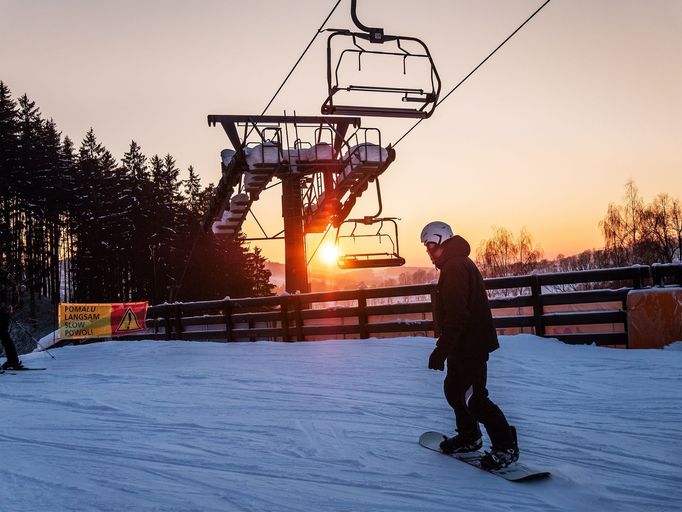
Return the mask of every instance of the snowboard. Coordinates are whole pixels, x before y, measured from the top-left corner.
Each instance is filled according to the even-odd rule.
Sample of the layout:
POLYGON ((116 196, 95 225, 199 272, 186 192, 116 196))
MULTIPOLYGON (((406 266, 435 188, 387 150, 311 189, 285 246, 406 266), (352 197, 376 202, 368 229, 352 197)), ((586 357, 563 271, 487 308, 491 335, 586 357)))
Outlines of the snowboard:
MULTIPOLYGON (((481 467, 480 462, 483 453, 479 451, 475 452, 460 454, 444 454, 487 472, 501 477, 509 481, 518 482, 534 480, 550 477, 550 472, 546 471, 537 470, 519 462, 515 462, 504 468, 497 470, 488 470, 481 467)), ((442 453, 439 445, 443 441, 446 436, 439 432, 430 431, 422 434, 419 439, 419 444, 428 449, 442 453)))

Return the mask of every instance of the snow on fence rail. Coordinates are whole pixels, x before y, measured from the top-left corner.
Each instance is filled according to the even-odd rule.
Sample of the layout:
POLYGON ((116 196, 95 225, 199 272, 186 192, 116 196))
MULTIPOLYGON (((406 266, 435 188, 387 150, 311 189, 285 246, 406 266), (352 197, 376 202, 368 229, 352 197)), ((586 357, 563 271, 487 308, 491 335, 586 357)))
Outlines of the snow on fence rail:
MULTIPOLYGON (((236 299, 227 298, 214 301, 164 303, 149 308, 147 327, 153 332, 144 338, 227 341, 255 340, 308 341, 340 336, 365 339, 371 336, 418 334, 439 334, 438 318, 434 318, 434 306, 438 298, 435 284, 416 285, 236 299)), ((654 286, 682 285, 682 264, 646 266, 640 265, 618 268, 518 276, 485 279, 496 327, 508 333, 508 329, 528 329, 537 335, 555 337, 572 344, 591 343, 628 346, 626 298, 630 290, 654 286), (566 292, 565 284, 587 289, 566 292), (499 291, 516 290, 516 295, 500 296, 499 291), (588 289, 596 286, 606 286, 600 289, 588 289)))

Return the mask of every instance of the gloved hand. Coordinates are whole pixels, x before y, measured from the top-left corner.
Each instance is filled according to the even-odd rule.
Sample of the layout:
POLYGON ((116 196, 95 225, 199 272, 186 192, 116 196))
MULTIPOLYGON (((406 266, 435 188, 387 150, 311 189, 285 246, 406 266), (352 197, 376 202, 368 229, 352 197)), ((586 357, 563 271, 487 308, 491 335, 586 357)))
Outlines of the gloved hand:
POLYGON ((439 371, 443 371, 445 366, 445 362, 448 354, 448 350, 444 347, 436 346, 429 357, 428 368, 439 371))

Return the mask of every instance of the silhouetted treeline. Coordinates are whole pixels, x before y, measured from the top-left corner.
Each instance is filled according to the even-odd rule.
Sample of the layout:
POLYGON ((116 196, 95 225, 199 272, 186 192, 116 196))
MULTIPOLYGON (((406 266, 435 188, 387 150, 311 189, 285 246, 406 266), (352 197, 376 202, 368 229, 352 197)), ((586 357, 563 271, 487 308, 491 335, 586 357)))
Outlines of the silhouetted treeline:
POLYGON ((495 228, 494 234, 490 239, 482 241, 477 251, 477 263, 486 277, 522 275, 534 272, 561 272, 625 266, 636 264, 649 264, 679 262, 682 252, 682 204, 679 199, 667 193, 659 193, 649 204, 641 198, 633 181, 627 181, 622 204, 609 203, 605 217, 598 223, 604 238, 604 247, 569 256, 560 255, 554 260, 543 259, 541 249, 536 246, 531 236, 524 227, 517 238, 506 228, 495 228))
POLYGON ((33 303, 36 296, 47 296, 54 302, 108 302, 142 300, 155 302, 266 295, 270 293, 269 273, 259 250, 249 251, 242 240, 228 241, 202 232, 199 226, 213 186, 202 189, 199 178, 191 166, 186 181, 179 178, 180 172, 172 155, 146 157, 134 140, 119 163, 100 142, 91 128, 77 148, 68 137, 62 137, 54 121, 44 119, 35 104, 25 94, 15 101, 7 85, 0 81, 0 261, 22 282, 25 302, 33 303))

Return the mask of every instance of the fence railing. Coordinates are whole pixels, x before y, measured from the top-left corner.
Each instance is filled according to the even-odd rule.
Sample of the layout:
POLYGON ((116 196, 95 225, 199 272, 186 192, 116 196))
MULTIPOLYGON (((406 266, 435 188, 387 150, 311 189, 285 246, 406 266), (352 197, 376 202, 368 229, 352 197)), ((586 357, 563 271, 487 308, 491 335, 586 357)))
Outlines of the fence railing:
MULTIPOLYGON (((440 330, 433 313, 437 293, 435 284, 374 288, 264 297, 162 304, 149 307, 147 326, 151 331, 145 338, 210 340, 227 342, 246 340, 303 341, 338 337, 365 338, 390 335, 395 336, 415 334, 438 335, 440 330)), ((551 336, 572 344, 595 343, 599 345, 627 345, 627 318, 626 301, 629 290, 653 286, 682 285, 682 264, 670 264, 529 275, 485 279, 496 326, 503 333, 526 331, 542 336, 551 336)))

